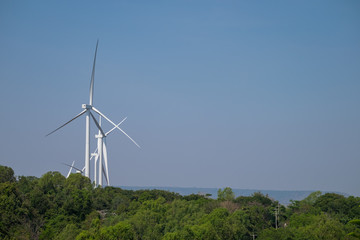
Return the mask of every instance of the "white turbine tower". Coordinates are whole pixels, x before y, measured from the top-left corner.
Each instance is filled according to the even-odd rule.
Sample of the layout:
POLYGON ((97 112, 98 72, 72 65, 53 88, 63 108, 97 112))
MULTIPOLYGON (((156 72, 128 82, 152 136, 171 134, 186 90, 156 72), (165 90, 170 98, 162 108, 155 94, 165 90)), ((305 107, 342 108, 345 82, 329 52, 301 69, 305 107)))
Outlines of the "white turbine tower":
POLYGON ((129 138, 134 144, 140 148, 140 146, 127 134, 119 127, 97 109, 93 106, 94 79, 95 73, 95 67, 98 44, 98 41, 97 41, 94 58, 91 79, 89 97, 89 104, 82 104, 82 108, 85 109, 80 112, 80 113, 70 120, 53 131, 47 134, 46 136, 48 136, 53 133, 60 129, 69 123, 81 116, 85 114, 86 114, 86 124, 85 147, 85 176, 89 178, 90 178, 90 117, 92 118, 95 124, 103 136, 106 136, 101 127, 95 118, 91 111, 91 110, 95 112, 104 118, 129 138))

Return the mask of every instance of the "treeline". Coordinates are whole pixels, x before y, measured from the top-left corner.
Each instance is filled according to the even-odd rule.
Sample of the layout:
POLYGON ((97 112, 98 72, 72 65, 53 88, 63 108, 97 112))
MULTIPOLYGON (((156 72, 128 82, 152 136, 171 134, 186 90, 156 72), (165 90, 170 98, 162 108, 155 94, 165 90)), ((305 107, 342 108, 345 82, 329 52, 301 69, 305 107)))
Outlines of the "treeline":
POLYGON ((195 195, 182 196, 176 193, 158 190, 145 190, 133 191, 112 187, 94 188, 89 179, 79 174, 72 174, 67 179, 58 172, 48 172, 40 178, 20 176, 16 178, 12 169, 4 166, 0 166, 0 239, 139 239, 150 240, 205 239, 223 240, 240 239, 244 240, 259 239, 354 239, 360 236, 360 231, 358 227, 360 215, 360 197, 346 197, 332 193, 322 194, 316 191, 301 201, 294 201, 287 207, 281 205, 276 201, 259 193, 255 193, 250 197, 241 196, 236 198, 230 188, 219 189, 217 200, 205 196, 195 195))

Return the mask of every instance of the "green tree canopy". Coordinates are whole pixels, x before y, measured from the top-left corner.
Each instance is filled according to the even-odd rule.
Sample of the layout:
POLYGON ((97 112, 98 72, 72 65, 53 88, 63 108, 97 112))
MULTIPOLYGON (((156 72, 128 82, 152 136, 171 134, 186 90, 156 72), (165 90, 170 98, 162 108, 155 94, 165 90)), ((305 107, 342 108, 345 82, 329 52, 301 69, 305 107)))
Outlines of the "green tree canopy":
POLYGON ((13 169, 9 167, 0 165, 0 183, 9 182, 15 182, 16 178, 15 178, 13 169))
POLYGON ((218 200, 221 201, 231 201, 235 199, 235 195, 230 187, 225 187, 223 190, 219 189, 217 193, 218 195, 218 200))

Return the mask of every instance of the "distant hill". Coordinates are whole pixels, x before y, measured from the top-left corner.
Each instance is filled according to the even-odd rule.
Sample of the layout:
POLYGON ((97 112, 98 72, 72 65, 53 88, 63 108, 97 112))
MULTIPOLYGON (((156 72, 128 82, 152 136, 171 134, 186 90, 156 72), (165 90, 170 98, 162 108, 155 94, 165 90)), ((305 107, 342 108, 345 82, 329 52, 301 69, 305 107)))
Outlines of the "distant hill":
MULTIPOLYGON (((307 197, 310 193, 315 192, 310 190, 308 191, 291 191, 271 190, 267 190, 245 189, 232 189, 236 197, 241 196, 249 196, 256 192, 260 192, 265 195, 267 195, 271 198, 277 200, 280 204, 285 205, 290 204, 290 200, 301 200, 307 197)), ((203 194, 211 194, 211 198, 217 199, 217 194, 218 188, 207 188, 185 187, 159 187, 153 186, 149 187, 139 186, 120 186, 120 188, 129 190, 152 189, 164 190, 172 192, 178 193, 184 196, 186 195, 202 193, 203 194)), ((347 194, 336 192, 343 195, 347 197, 347 194)))

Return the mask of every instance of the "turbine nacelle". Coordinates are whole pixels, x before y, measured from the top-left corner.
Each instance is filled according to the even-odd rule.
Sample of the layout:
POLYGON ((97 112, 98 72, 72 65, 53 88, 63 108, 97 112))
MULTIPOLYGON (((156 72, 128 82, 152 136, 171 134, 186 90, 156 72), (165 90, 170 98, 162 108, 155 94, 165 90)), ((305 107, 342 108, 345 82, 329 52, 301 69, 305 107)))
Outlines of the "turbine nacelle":
POLYGON ((104 136, 100 133, 101 134, 97 134, 96 133, 95 138, 101 138, 101 139, 105 137, 106 136, 104 136))
POLYGON ((92 105, 84 104, 82 104, 82 108, 84 109, 91 110, 92 109, 92 105))

